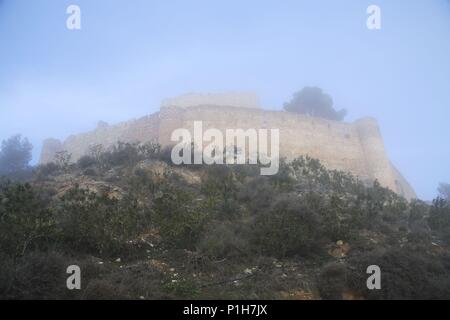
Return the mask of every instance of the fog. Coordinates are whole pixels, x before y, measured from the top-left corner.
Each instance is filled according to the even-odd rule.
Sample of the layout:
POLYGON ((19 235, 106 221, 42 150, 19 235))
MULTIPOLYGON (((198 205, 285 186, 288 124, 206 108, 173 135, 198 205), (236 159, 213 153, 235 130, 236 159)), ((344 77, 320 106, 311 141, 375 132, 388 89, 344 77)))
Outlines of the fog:
POLYGON ((49 137, 65 139, 68 135, 94 129, 99 120, 114 123, 146 115, 158 111, 162 99, 189 92, 218 92, 240 90, 252 90, 258 94, 265 109, 280 109, 293 93, 308 85, 319 86, 333 97, 335 107, 348 109, 347 122, 369 115, 378 119, 389 157, 423 199, 434 198, 439 182, 450 182, 450 76, 450 2, 442 0, 376 1, 381 10, 382 30, 368 30, 366 9, 373 1, 260 1, 219 1, 73 0, 69 1, 39 0, 2 0, 0 4, 0 141, 20 132, 34 144, 34 164, 38 160, 42 141, 49 137), (73 3, 81 7, 82 30, 68 30, 66 26, 66 8, 73 3))

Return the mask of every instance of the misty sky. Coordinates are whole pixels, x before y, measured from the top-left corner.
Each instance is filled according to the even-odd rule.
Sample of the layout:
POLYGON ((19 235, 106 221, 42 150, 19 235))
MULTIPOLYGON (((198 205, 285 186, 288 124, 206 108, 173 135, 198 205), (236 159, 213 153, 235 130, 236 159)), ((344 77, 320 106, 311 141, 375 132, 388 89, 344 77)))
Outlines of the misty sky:
POLYGON ((450 180, 450 2, 445 0, 328 0, 301 1, 227 0, 127 0, 0 0, 0 141, 18 132, 29 137, 34 146, 34 163, 38 157, 43 139, 50 137, 63 139, 71 134, 93 129, 99 120, 115 123, 158 111, 161 99, 189 92, 219 92, 233 90, 252 90, 258 93, 265 109, 278 109, 296 91, 308 85, 318 85, 333 96, 336 108, 348 108, 348 122, 364 116, 372 116, 378 119, 390 158, 412 185, 421 198, 429 199, 435 196, 438 183, 450 180), (71 4, 80 5, 82 12, 82 31, 71 31, 66 28, 66 7, 71 4), (380 5, 382 12, 382 30, 371 31, 366 28, 366 8, 371 4, 380 5))

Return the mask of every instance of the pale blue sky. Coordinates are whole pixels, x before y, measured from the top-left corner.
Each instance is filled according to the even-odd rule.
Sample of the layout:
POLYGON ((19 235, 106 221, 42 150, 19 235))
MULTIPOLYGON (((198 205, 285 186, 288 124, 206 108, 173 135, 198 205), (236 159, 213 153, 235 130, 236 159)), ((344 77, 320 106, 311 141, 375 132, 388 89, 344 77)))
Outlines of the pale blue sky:
POLYGON ((307 85, 318 85, 334 97, 336 107, 349 109, 348 122, 363 116, 372 116, 378 119, 390 158, 411 183, 421 198, 429 199, 435 196, 438 182, 450 180, 450 6, 447 0, 316 0, 312 1, 216 0, 127 0, 0 0, 0 140, 18 132, 28 137, 35 146, 34 154, 36 162, 43 138, 52 137, 63 139, 70 134, 93 129, 99 119, 112 123, 156 112, 163 98, 190 92, 218 92, 232 90, 253 90, 259 94, 265 109, 280 109, 293 92, 307 85), (69 31, 66 27, 66 7, 71 4, 80 5, 82 12, 82 31, 69 31), (380 5, 382 12, 382 30, 370 32, 366 27, 366 8, 371 4, 380 5))

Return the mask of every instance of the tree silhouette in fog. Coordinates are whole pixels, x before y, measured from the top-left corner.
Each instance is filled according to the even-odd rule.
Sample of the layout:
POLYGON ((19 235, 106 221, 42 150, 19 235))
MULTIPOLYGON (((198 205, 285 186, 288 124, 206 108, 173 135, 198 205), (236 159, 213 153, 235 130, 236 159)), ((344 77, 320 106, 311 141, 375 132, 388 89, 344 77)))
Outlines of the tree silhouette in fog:
POLYGON ((450 184, 444 183, 440 183, 438 190, 439 193, 441 197, 443 197, 445 199, 450 201, 450 184))
POLYGON ((331 96, 323 92, 322 88, 314 87, 306 87, 295 93, 291 101, 284 104, 284 109, 289 112, 294 112, 304 114, 310 116, 323 118, 331 120, 342 121, 348 112, 344 109, 338 111, 333 108, 333 100, 331 96))
POLYGON ((28 165, 32 158, 32 146, 29 142, 27 138, 24 138, 20 135, 14 135, 8 139, 3 141, 1 146, 0 155, 0 174, 4 175, 8 175, 28 168, 28 165))

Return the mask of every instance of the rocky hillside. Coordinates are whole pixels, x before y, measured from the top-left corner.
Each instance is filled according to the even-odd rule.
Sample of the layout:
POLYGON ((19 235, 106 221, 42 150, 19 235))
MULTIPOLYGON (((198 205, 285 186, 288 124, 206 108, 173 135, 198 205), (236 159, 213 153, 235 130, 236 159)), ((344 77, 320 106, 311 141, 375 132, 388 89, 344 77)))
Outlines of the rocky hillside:
POLYGON ((290 163, 283 163, 277 176, 260 176, 258 166, 172 166, 169 152, 156 145, 135 145, 122 143, 107 151, 97 148, 73 165, 68 154, 60 154, 55 162, 36 168, 28 181, 19 183, 4 179, 0 183, 0 298, 77 299, 402 299, 450 299, 450 277, 447 271, 450 267, 450 206, 445 199, 436 199, 431 205, 420 201, 409 202, 377 184, 367 186, 345 173, 327 170, 315 159, 300 158, 290 163), (82 290, 69 291, 66 287, 66 268, 70 265, 79 265, 82 273, 82 290), (371 265, 379 265, 382 273, 382 290, 367 290, 367 267, 371 265))

